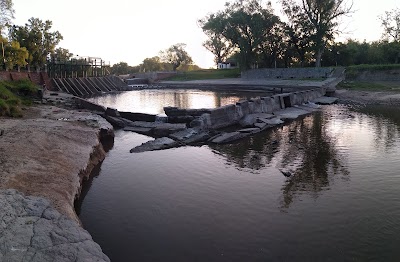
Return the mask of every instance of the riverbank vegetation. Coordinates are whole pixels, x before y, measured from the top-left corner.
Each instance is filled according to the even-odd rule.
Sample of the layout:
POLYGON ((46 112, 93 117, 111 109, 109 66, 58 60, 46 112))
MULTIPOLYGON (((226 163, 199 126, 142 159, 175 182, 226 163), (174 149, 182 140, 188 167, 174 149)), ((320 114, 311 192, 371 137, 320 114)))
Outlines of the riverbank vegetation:
POLYGON ((28 106, 32 104, 33 99, 38 98, 39 87, 34 84, 28 80, 21 80, 19 81, 0 81, 0 116, 18 117, 22 117, 22 106, 28 106))

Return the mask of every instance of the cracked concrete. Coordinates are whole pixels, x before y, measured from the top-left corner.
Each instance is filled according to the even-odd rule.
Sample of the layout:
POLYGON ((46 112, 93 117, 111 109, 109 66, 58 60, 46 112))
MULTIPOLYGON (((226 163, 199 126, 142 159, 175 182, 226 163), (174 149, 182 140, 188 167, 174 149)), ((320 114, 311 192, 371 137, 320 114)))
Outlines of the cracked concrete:
POLYGON ((85 230, 75 221, 60 213, 52 207, 50 201, 40 197, 26 196, 15 190, 9 189, 0 191, 0 212, 2 214, 0 229, 0 261, 14 262, 25 261, 39 262, 54 261, 110 261, 106 255, 102 253, 100 246, 94 242, 89 233, 85 230))

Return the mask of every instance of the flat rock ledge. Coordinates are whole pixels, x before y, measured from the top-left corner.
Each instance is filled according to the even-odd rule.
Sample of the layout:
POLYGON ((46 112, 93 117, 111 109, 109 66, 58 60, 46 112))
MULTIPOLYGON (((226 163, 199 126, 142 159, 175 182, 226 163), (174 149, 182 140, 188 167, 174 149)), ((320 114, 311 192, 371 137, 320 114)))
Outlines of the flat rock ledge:
POLYGON ((75 221, 60 213, 52 207, 49 201, 40 197, 26 196, 12 188, 7 190, 0 190, 0 214, 1 218, 0 223, 0 261, 15 262, 27 261, 34 262, 61 261, 111 261, 102 251, 99 245, 95 243, 89 233, 85 230, 75 221))

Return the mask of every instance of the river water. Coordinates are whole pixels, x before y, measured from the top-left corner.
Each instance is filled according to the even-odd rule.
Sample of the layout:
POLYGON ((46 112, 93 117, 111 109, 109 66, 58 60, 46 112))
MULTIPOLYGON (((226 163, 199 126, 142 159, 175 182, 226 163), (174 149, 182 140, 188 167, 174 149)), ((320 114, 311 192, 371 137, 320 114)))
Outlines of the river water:
MULTIPOLYGON (((322 111, 243 140, 235 144, 214 146, 184 147, 160 151, 130 154, 128 150, 152 138, 130 132, 116 131, 115 143, 94 178, 87 183, 83 200, 78 206, 79 216, 84 226, 92 235, 112 261, 400 261, 400 110, 386 107, 370 107, 355 110, 343 105, 325 106, 322 111), (288 170, 293 174, 289 179, 283 176, 279 169, 288 170)), ((105 105, 113 105, 120 110, 137 111, 139 102, 141 112, 157 113, 165 101, 155 94, 156 99, 150 99, 152 91, 146 90, 105 97, 96 101, 105 105)), ((235 94, 196 93, 207 105, 203 106, 190 98, 191 91, 187 91, 190 97, 183 99, 188 106, 211 107, 218 105, 219 96, 231 101, 241 98, 235 94)))

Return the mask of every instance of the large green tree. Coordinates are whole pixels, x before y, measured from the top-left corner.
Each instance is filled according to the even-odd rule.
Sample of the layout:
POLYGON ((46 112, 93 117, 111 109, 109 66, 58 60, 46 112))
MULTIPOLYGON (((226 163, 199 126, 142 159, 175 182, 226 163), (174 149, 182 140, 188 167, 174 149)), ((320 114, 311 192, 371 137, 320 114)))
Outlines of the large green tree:
POLYGON ((193 63, 193 61, 189 54, 185 51, 186 44, 182 43, 178 43, 173 45, 167 49, 163 51, 160 51, 160 57, 162 62, 171 64, 173 68, 175 72, 179 66, 184 65, 189 65, 193 63))
MULTIPOLYGON (((279 41, 275 34, 277 25, 280 21, 278 16, 274 16, 270 1, 264 8, 259 0, 238 0, 232 3, 226 3, 225 10, 210 15, 202 20, 201 26, 206 35, 212 36, 211 31, 217 36, 223 36, 223 39, 228 41, 230 45, 239 50, 240 63, 240 67, 244 70, 251 68, 256 64, 260 53, 265 52, 275 53, 276 49, 276 41, 279 41)), ((276 53, 271 55, 276 57, 276 53)))
POLYGON ((160 57, 156 56, 149 58, 145 58, 140 66, 142 72, 151 72, 164 70, 163 64, 161 61, 160 57))
MULTIPOLYGON (((285 10, 287 10, 287 6, 291 6, 292 9, 301 10, 298 13, 302 19, 306 19, 307 31, 309 35, 309 41, 311 42, 315 56, 315 63, 316 67, 321 67, 321 58, 324 50, 328 42, 334 40, 334 35, 338 32, 339 20, 342 16, 346 15, 352 12, 352 4, 349 6, 346 5, 345 0, 295 0, 297 1, 289 0, 281 0, 285 10)), ((290 22, 294 24, 300 24, 294 20, 299 18, 295 16, 287 16, 291 20, 290 22)))
POLYGON ((13 26, 10 30, 10 38, 15 41, 19 42, 21 46, 26 48, 29 52, 28 63, 28 67, 33 66, 39 68, 44 66, 49 55, 54 52, 55 48, 59 42, 63 39, 62 35, 57 31, 51 32, 52 22, 48 20, 44 21, 37 18, 32 18, 23 26, 13 26))
POLYGON ((202 19, 198 21, 199 25, 208 38, 203 44, 204 47, 214 55, 214 61, 217 66, 219 63, 223 62, 232 54, 235 48, 230 40, 225 38, 224 32, 226 19, 224 13, 220 12, 218 13, 209 15, 202 19))

